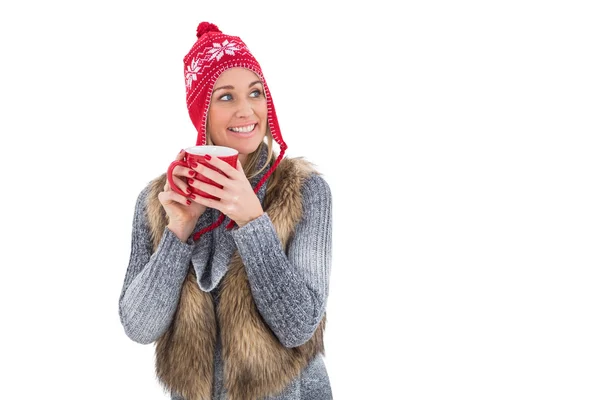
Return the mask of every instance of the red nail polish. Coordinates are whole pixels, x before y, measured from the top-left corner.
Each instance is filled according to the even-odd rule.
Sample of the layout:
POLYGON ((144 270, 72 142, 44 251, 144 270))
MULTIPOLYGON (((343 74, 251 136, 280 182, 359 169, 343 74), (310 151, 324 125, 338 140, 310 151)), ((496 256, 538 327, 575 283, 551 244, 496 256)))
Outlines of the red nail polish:
POLYGON ((192 192, 190 188, 188 188, 190 187, 186 188, 186 192, 189 194, 193 193, 192 192))
POLYGON ((190 200, 186 200, 187 205, 191 205, 191 201, 190 200))
POLYGON ((191 162, 191 167, 194 168, 198 167, 198 163, 194 162, 192 164, 191 162))
POLYGON ((196 196, 194 194, 190 194, 189 197, 189 198, 194 199, 196 199, 196 196))
POLYGON ((207 155, 204 155, 204 157, 206 160, 210 160, 212 158, 209 154, 205 154, 207 155))
POLYGON ((188 184, 191 185, 194 183, 194 180, 190 178, 188 178, 188 184))
POLYGON ((189 175, 193 176, 197 173, 195 171, 191 170, 189 171, 189 175))

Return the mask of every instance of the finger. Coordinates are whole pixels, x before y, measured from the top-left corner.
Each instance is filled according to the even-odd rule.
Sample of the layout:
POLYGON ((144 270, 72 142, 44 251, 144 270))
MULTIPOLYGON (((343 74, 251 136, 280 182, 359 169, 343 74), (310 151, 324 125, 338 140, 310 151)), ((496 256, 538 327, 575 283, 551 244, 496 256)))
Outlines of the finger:
POLYGON ((177 154, 176 159, 177 160, 179 161, 183 159, 185 154, 185 150, 183 149, 177 154))
POLYGON ((212 199, 207 197, 205 197, 198 195, 194 195, 192 199, 192 201, 201 205, 221 211, 222 206, 219 200, 212 199))
POLYGON ((195 177, 197 172, 192 169, 177 165, 173 170, 173 176, 179 176, 183 178, 195 177))
POLYGON ((191 186, 213 196, 218 197, 216 198, 222 199, 226 194, 224 190, 211 184, 197 180, 190 180, 191 186))
POLYGON ((233 177, 237 175, 238 172, 236 168, 232 167, 231 165, 217 157, 214 157, 208 156, 208 158, 205 156, 206 159, 209 164, 212 165, 224 173, 229 177, 233 177))
POLYGON ((176 176, 173 176, 173 180, 174 182, 181 191, 185 193, 192 193, 192 191, 187 183, 187 180, 184 181, 184 180, 176 176))
POLYGON ((236 165, 236 167, 237 171, 245 175, 241 161, 238 158, 236 165))
MULTIPOLYGON (((199 174, 217 183, 222 186, 227 187, 230 180, 230 177, 225 176, 220 172, 212 169, 206 166, 199 165, 194 169, 197 173, 196 178, 199 174)), ((194 179, 195 181, 199 179, 194 179)))
POLYGON ((173 191, 163 192, 159 193, 158 198, 162 205, 168 205, 174 203, 178 203, 182 205, 187 206, 191 204, 191 201, 185 197, 173 191))

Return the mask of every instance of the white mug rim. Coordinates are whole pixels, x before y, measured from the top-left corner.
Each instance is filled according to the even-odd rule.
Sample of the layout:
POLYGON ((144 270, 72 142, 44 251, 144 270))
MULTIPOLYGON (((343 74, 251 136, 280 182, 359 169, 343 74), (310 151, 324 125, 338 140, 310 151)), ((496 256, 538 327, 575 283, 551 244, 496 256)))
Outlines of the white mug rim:
POLYGON ((233 156, 238 154, 238 151, 232 148, 223 146, 211 145, 198 145, 196 146, 189 147, 185 149, 185 153, 196 155, 203 155, 208 154, 213 156, 220 157, 233 156))

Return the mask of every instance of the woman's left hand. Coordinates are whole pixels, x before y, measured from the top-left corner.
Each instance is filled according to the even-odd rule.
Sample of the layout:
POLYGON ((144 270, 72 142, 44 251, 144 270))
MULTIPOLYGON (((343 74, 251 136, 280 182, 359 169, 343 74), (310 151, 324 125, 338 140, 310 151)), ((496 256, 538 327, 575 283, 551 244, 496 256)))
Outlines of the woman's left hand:
POLYGON ((234 168, 230 165, 216 157, 207 158, 207 162, 216 168, 222 171, 226 176, 199 163, 194 169, 198 173, 224 187, 222 189, 199 180, 190 178, 188 184, 202 191, 218 198, 219 200, 211 199, 196 195, 192 200, 202 205, 219 210, 233 221, 240 227, 261 216, 264 212, 259 200, 245 174, 239 159, 237 162, 237 168, 234 168))

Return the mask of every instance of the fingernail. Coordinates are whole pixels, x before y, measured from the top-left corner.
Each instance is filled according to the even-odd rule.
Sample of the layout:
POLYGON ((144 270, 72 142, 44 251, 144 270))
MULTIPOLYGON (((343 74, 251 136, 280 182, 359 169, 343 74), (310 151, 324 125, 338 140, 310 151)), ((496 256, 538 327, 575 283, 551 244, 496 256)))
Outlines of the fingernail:
POLYGON ((191 170, 189 171, 189 175, 193 176, 197 173, 195 171, 191 170))
POLYGON ((194 183, 194 180, 190 178, 188 178, 188 184, 191 185, 194 183))
POLYGON ((212 158, 209 154, 205 154, 207 155, 204 155, 204 157, 206 160, 210 160, 212 158))
POLYGON ((194 199, 196 199, 196 196, 194 194, 190 194, 189 197, 189 198, 194 199))
POLYGON ((186 188, 186 192, 189 194, 193 193, 192 192, 190 188, 188 188, 190 187, 186 188))
POLYGON ((191 167, 194 168, 198 167, 198 163, 194 162, 192 164, 191 162, 191 167))
POLYGON ((186 200, 187 205, 191 205, 191 201, 190 200, 186 200))

